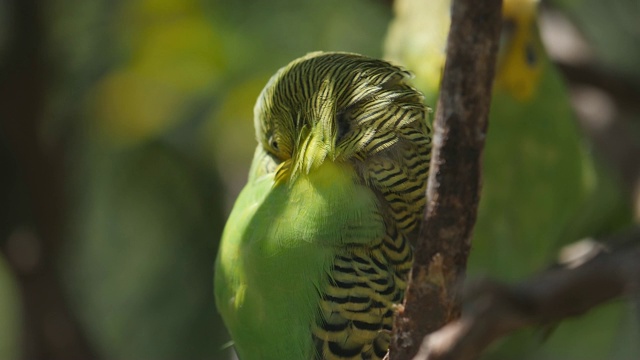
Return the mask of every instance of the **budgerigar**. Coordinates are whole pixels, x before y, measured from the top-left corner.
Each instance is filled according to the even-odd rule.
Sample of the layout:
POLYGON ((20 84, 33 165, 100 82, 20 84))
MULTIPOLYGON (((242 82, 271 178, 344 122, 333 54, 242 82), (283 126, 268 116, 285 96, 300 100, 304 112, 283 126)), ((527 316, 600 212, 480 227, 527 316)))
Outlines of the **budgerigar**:
POLYGON ((266 359, 381 359, 389 345, 394 305, 402 300, 413 256, 409 240, 417 230, 426 201, 425 192, 430 160, 431 130, 422 95, 409 84, 410 73, 386 62, 354 54, 316 52, 295 60, 274 75, 261 93, 254 110, 255 127, 258 143, 247 184, 237 199, 224 231, 216 263, 214 286, 217 306, 229 330, 241 360, 266 359))

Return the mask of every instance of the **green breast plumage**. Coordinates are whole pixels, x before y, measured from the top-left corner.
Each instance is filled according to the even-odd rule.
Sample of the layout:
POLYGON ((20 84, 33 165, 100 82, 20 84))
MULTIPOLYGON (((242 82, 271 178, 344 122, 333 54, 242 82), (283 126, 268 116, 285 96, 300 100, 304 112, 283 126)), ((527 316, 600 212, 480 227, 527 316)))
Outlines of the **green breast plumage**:
POLYGON ((267 85, 256 108, 257 117, 266 108, 265 116, 256 121, 259 141, 248 182, 237 200, 224 231, 215 269, 216 304, 231 334, 241 359, 381 359, 387 351, 394 304, 401 301, 412 258, 409 238, 419 223, 425 203, 425 191, 430 152, 430 130, 420 95, 402 80, 408 76, 403 70, 383 62, 351 54, 318 54, 293 62, 267 85), (312 116, 306 124, 301 116, 291 115, 282 123, 283 109, 312 116), (286 82, 300 79, 300 91, 286 82), (277 90, 283 81, 286 85, 287 97, 277 90), (352 123, 340 124, 346 111, 352 123), (275 113, 279 114, 276 120, 270 118, 275 113), (357 91, 369 94, 359 97, 357 91))
POLYGON ((236 325, 229 327, 235 342, 243 344, 246 354, 240 353, 243 359, 310 359, 313 351, 310 324, 314 324, 321 290, 325 288, 337 248, 382 237, 384 227, 375 196, 369 189, 353 182, 353 172, 347 167, 328 162, 323 165, 321 170, 300 178, 290 187, 284 185, 274 186, 273 175, 266 175, 249 184, 243 191, 228 221, 236 226, 225 229, 216 272, 217 296, 221 312, 236 325), (258 345, 257 349, 251 349, 252 344, 258 345))

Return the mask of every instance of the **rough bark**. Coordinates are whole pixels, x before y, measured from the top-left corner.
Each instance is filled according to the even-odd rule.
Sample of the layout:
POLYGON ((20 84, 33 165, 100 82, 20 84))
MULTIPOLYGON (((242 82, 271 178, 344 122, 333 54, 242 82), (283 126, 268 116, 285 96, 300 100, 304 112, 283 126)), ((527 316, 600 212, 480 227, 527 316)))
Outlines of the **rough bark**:
POLYGON ((475 223, 481 183, 481 156, 486 133, 501 23, 501 0, 454 0, 452 8, 452 22, 447 44, 447 57, 434 126, 435 132, 430 174, 427 191, 428 203, 422 228, 416 244, 415 256, 411 279, 406 292, 404 307, 396 317, 390 353, 390 360, 411 359, 417 352, 424 337, 460 316, 459 285, 464 277, 472 232, 475 223))

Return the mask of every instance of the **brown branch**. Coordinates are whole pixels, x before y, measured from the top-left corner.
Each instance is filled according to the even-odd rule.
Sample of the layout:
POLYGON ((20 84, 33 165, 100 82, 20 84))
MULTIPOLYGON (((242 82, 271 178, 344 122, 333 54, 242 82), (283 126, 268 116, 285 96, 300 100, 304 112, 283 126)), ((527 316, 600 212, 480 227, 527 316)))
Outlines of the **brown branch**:
POLYGON ((390 359, 410 359, 416 354, 425 335, 432 332, 460 316, 460 303, 457 297, 457 286, 464 276, 472 232, 475 222, 480 190, 481 156, 485 139, 501 22, 501 0, 454 0, 452 8, 452 22, 447 45, 447 57, 435 121, 434 145, 427 193, 428 203, 422 228, 417 242, 411 280, 406 291, 404 310, 399 312, 394 322, 394 334, 390 348, 390 359))
POLYGON ((414 360, 442 360, 455 359, 460 360, 475 359, 494 341, 524 327, 549 325, 570 317, 581 315, 604 302, 624 295, 637 294, 640 289, 640 226, 630 231, 602 240, 605 244, 624 243, 612 252, 603 252, 589 259, 577 258, 568 267, 552 269, 539 274, 524 282, 511 286, 499 283, 487 281, 479 285, 467 301, 468 305, 462 318, 450 324, 425 338, 421 350, 414 360))

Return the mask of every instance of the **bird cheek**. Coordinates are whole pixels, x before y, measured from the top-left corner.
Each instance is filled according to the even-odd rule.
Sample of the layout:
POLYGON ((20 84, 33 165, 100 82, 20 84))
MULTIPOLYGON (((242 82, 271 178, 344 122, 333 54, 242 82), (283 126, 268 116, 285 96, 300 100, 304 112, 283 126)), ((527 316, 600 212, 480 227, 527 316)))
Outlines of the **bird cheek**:
POLYGON ((275 181, 274 186, 278 186, 282 184, 287 182, 290 178, 291 166, 292 161, 291 159, 287 159, 278 165, 275 171, 275 181))

